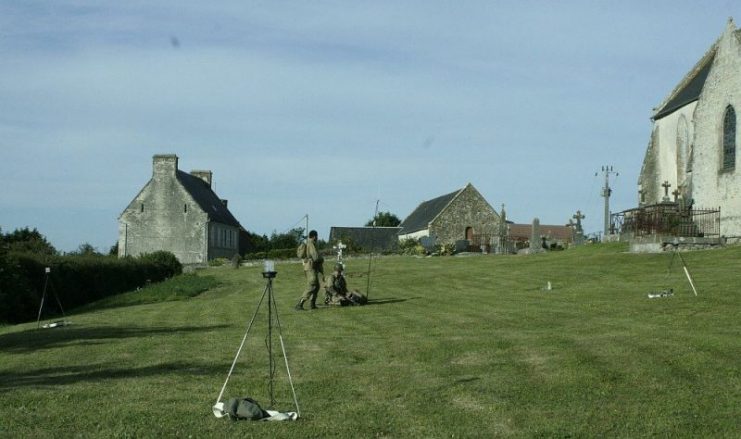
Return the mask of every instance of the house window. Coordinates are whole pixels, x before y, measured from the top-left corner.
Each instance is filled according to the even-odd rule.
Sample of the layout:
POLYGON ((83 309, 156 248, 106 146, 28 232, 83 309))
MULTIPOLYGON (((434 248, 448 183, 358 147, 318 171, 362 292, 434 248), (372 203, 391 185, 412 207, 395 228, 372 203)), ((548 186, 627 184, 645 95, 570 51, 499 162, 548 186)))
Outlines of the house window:
POLYGON ((722 170, 732 170, 735 166, 736 134, 736 116, 733 107, 729 105, 726 109, 723 124, 723 155, 722 170))

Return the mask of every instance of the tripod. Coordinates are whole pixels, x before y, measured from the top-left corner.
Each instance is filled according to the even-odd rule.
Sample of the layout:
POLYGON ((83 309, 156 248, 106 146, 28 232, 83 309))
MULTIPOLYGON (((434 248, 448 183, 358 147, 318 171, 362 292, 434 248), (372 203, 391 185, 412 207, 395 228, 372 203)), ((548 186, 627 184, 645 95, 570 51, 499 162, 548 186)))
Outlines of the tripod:
POLYGON ((694 293, 695 297, 698 295, 692 278, 687 267, 687 265, 682 255, 678 250, 678 244, 673 245, 673 252, 667 272, 667 278, 671 271, 674 261, 674 260, 678 255, 682 264, 684 272, 694 293))
POLYGON ((288 362, 282 335, 282 331, 277 311, 277 306, 274 298, 272 285, 273 279, 277 276, 277 272, 271 270, 261 273, 266 280, 266 286, 248 326, 232 364, 225 382, 220 392, 216 402, 215 407, 220 403, 226 387, 234 369, 259 310, 266 297, 267 297, 268 331, 266 342, 269 360, 269 383, 270 407, 275 407, 274 385, 276 368, 273 353, 272 341, 273 337, 273 321, 277 326, 279 339, 289 382, 292 392, 297 415, 300 417, 300 412, 295 390, 289 369, 288 362))
MULTIPOLYGON (((62 313, 63 319, 66 317, 60 300, 53 285, 50 281, 50 274, 51 270, 50 267, 45 267, 45 280, 42 295, 40 306, 37 318, 37 329, 41 328, 40 327, 40 319, 44 304, 48 285, 51 285, 53 294, 56 301, 62 313)), ((49 328, 59 326, 63 326, 67 324, 67 322, 63 320, 60 322, 55 322, 51 324, 44 325, 45 328, 49 328)))

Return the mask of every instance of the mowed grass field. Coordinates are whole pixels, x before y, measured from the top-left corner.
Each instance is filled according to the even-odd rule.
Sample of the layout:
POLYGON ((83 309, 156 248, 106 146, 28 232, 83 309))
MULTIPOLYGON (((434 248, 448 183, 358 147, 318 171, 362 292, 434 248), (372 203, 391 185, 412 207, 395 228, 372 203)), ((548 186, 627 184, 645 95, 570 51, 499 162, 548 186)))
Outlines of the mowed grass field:
MULTIPOLYGON (((299 263, 279 263, 274 289, 283 338, 302 416, 297 422, 269 423, 217 419, 210 412, 265 286, 259 267, 211 268, 198 272, 197 295, 172 294, 164 301, 136 300, 137 291, 69 314, 70 327, 36 330, 36 322, 0 328, 0 437, 392 437, 741 437, 741 297, 741 247, 683 253, 700 295, 694 296, 677 257, 670 272, 671 254, 643 255, 625 253, 625 245, 611 244, 530 256, 409 257, 391 256, 373 259, 369 306, 293 311, 305 281, 299 263), (648 299, 647 293, 673 287, 674 297, 648 299)), ((268 407, 267 307, 262 306, 224 397, 251 396, 268 407)), ((276 340, 276 410, 294 410, 280 347, 276 340)), ((350 287, 366 290, 368 259, 350 259, 347 268, 350 287)))

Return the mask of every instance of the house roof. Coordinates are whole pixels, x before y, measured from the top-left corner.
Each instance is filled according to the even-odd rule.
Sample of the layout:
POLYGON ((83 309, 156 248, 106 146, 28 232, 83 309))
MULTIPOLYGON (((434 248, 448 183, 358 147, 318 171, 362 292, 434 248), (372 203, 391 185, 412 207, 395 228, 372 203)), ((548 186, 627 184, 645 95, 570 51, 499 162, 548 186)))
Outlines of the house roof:
POLYGON ((400 225, 403 234, 411 233, 428 228, 430 222, 447 207, 450 202, 465 188, 450 193, 421 203, 400 225))
POLYGON ((358 246, 367 251, 373 251, 392 250, 398 247, 398 233, 402 227, 331 227, 329 238, 329 242, 333 244, 338 240, 345 239, 349 239, 358 246))
POLYGON ((199 206, 208 216, 210 220, 219 223, 239 227, 239 223, 224 204, 224 202, 219 198, 205 181, 200 178, 179 170, 175 173, 178 180, 199 206))

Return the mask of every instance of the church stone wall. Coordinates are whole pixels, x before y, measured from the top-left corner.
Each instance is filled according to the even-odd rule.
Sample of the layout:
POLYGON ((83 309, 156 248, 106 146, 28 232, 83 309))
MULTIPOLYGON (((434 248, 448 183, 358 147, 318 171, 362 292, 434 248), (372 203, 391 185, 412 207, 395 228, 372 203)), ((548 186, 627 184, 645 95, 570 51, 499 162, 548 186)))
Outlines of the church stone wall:
POLYGON ((472 227, 474 234, 487 234, 494 235, 498 233, 499 223, 499 216, 475 188, 469 184, 450 204, 447 208, 442 211, 438 217, 434 219, 430 227, 430 235, 436 236, 438 244, 454 244, 456 241, 466 239, 465 232, 467 227, 472 227))
POLYGON ((718 43, 718 48, 714 63, 706 81, 695 112, 695 124, 693 172, 693 197, 697 207, 721 207, 721 234, 731 238, 741 236, 741 161, 739 155, 741 140, 739 136, 741 124, 737 117, 741 114, 741 41, 731 22, 718 43), (727 105, 732 105, 736 112, 736 155, 735 168, 727 171, 721 170, 723 133, 723 119, 727 105))
MULTIPOLYGON (((641 189, 644 190, 645 203, 652 204, 662 202, 664 195, 664 187, 660 185, 667 180, 671 186, 669 190, 669 197, 673 200, 671 193, 681 184, 688 184, 683 174, 678 170, 681 165, 684 169, 687 165, 678 163, 678 129, 680 120, 691 121, 696 107, 697 102, 693 102, 654 122, 654 127, 650 149, 644 160, 643 174, 640 179, 641 189)), ((692 124, 687 122, 688 138, 691 138, 692 124)), ((688 142, 686 148, 691 148, 688 142)))

